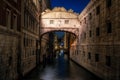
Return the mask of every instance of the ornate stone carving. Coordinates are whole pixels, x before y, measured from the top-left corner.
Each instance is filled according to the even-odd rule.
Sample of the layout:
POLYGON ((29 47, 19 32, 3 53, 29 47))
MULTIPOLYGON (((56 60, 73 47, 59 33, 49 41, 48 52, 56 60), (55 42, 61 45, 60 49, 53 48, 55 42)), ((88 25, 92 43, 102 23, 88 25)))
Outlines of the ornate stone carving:
POLYGON ((63 7, 54 7, 56 8, 51 9, 53 10, 47 9, 43 12, 42 11, 42 15, 46 13, 53 12, 65 12, 72 13, 76 15, 80 15, 77 13, 76 13, 71 9, 68 10, 68 11, 63 7))

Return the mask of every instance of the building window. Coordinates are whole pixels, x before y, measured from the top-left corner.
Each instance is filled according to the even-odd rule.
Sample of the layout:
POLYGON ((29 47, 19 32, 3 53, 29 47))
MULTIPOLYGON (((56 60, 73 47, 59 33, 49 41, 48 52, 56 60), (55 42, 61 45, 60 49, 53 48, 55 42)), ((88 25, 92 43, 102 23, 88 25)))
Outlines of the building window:
POLYGON ((84 18, 84 22, 86 25, 86 18, 84 18))
POLYGON ((24 25, 27 29, 28 24, 27 21, 28 21, 27 17, 28 19, 28 15, 26 11, 24 13, 24 25))
POLYGON ((17 23, 16 21, 17 31, 21 31, 21 27, 19 26, 21 26, 20 22, 21 22, 20 16, 17 15, 16 17, 17 19, 16 18, 17 23))
POLYGON ((23 43, 24 41, 24 48, 26 45, 26 38, 24 37, 23 43))
POLYGON ((92 37, 92 33, 90 29, 89 33, 89 37, 92 37))
POLYGON ((96 36, 99 36, 100 34, 100 28, 98 26, 96 29, 96 36))
POLYGON ((106 0, 106 7, 111 7, 112 3, 112 0, 106 0))
POLYGON ((32 52, 32 55, 34 55, 34 49, 32 52))
POLYGON ((100 6, 97 6, 96 9, 96 15, 100 14, 100 6))
POLYGON ((95 54, 95 62, 98 62, 99 60, 99 54, 95 54))
POLYGON ((16 31, 17 27, 17 16, 15 15, 13 15, 13 16, 12 20, 13 18, 12 22, 13 26, 12 24, 11 29, 15 29, 16 31))
POLYGON ((65 20, 65 24, 68 24, 69 22, 69 20, 65 20))
POLYGON ((84 39, 86 39, 86 33, 84 31, 84 39))
POLYGON ((54 22, 54 20, 50 20, 50 24, 53 24, 54 22))
POLYGON ((91 59, 91 54, 92 53, 88 52, 88 59, 91 59))
POLYGON ((11 26, 11 14, 9 10, 7 8, 6 15, 6 25, 9 29, 11 26))
POLYGON ((107 33, 112 33, 112 26, 111 22, 108 22, 107 25, 107 33))
POLYGON ((83 57, 85 57, 85 51, 83 51, 83 57))
POLYGON ((106 64, 107 66, 111 66, 111 57, 110 56, 106 56, 106 64))
POLYGON ((92 14, 90 12, 89 14, 89 20, 93 19, 92 18, 92 14))
POLYGON ((17 0, 15 0, 13 1, 17 3, 17 0))

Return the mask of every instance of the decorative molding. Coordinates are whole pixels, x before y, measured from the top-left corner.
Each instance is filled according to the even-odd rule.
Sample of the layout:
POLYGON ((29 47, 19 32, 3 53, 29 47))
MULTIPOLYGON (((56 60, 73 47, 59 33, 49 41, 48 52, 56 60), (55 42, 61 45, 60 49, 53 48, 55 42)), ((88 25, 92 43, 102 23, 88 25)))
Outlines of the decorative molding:
POLYGON ((63 7, 54 7, 56 8, 51 9, 53 10, 47 9, 43 12, 42 11, 42 15, 43 15, 50 12, 65 12, 72 13, 78 16, 79 14, 74 12, 72 9, 69 9, 68 11, 63 7))

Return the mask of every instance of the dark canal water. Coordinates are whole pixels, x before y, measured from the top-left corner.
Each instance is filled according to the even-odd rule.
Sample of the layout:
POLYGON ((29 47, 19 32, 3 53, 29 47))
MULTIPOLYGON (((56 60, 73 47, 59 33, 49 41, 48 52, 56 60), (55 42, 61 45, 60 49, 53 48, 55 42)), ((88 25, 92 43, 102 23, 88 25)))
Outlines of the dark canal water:
POLYGON ((50 65, 46 65, 46 67, 42 69, 40 68, 37 69, 33 71, 29 74, 23 79, 21 80, 102 80, 100 79, 83 68, 75 64, 74 62, 70 61, 69 62, 61 56, 62 57, 57 58, 55 63, 50 65))

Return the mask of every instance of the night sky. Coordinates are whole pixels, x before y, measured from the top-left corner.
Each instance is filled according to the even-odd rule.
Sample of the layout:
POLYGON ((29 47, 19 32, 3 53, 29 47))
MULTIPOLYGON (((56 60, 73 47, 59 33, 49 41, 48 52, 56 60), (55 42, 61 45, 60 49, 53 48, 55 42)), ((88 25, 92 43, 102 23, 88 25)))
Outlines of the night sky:
MULTIPOLYGON (((84 9, 90 0, 50 0, 51 2, 51 6, 52 8, 57 7, 63 7, 67 9, 67 10, 72 9, 74 12, 79 13, 84 9)), ((60 39, 61 38, 62 38, 64 34, 64 32, 56 32, 56 33, 60 39)))
POLYGON ((80 13, 85 7, 88 3, 90 0, 51 0, 51 6, 52 8, 57 7, 65 7, 67 10, 72 9, 74 10, 74 12, 80 13))

